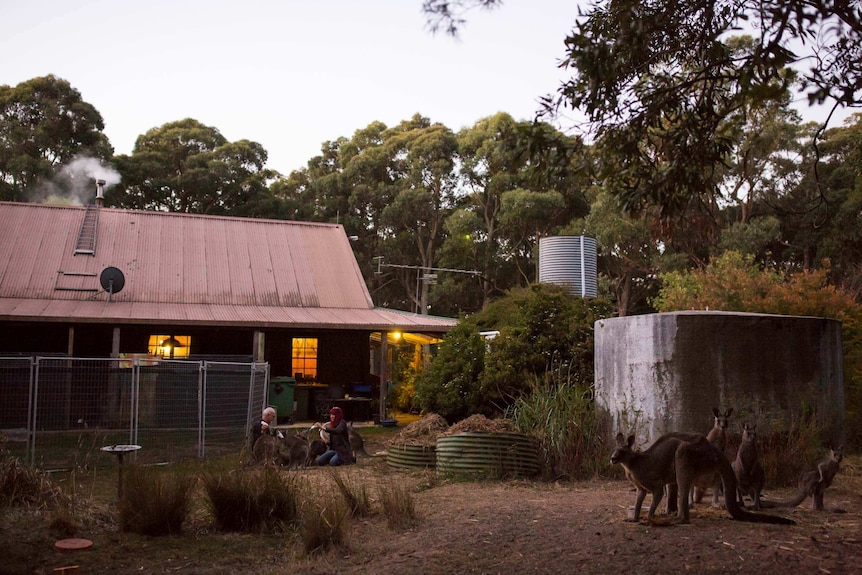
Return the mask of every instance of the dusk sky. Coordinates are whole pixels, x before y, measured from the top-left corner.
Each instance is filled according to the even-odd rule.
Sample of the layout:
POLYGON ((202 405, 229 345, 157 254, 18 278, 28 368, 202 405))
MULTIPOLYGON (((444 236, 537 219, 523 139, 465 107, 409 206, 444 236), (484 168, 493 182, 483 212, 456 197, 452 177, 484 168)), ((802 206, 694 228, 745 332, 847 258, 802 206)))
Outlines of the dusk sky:
MULTIPOLYGON (((0 37, 0 84, 13 85, 49 73, 66 80, 100 111, 106 124, 105 131, 117 153, 131 153, 137 137, 152 128, 189 117, 216 128, 230 141, 249 139, 262 144, 269 154, 268 167, 285 174, 305 166, 326 141, 349 136, 377 119, 390 127, 419 113, 456 131, 503 110, 519 120, 533 119, 541 96, 554 92, 568 74, 557 66, 564 53, 563 41, 575 21, 579 3, 571 0, 507 0, 499 10, 472 10, 458 40, 428 31, 420 0, 168 0, 130 1, 88 0, 3 1, 4 34, 0 37)), ((572 115, 558 119, 556 126, 569 132, 582 118, 572 115)))

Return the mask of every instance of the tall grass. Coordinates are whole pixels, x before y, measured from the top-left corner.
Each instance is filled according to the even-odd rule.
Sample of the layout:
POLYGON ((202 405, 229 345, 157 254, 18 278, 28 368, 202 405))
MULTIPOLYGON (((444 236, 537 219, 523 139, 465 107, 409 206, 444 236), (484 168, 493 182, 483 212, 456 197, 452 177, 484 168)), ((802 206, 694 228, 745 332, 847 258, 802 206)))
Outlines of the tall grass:
POLYGON ((795 487, 803 473, 813 468, 814 464, 823 454, 820 440, 822 431, 813 417, 792 418, 782 430, 759 435, 758 453, 766 476, 766 485, 781 487, 795 487))
POLYGON ((274 467, 267 466, 260 468, 244 468, 233 470, 211 470, 203 472, 202 479, 209 506, 217 527, 222 531, 243 532, 263 532, 282 531, 298 519, 298 480, 294 475, 281 473, 274 467))
POLYGON ((343 476, 336 471, 330 471, 330 476, 335 483, 339 491, 344 498, 352 517, 356 518, 368 516, 371 510, 367 488, 364 483, 356 483, 345 480, 343 476))
POLYGON ((183 524, 191 509, 192 498, 197 479, 195 475, 174 470, 168 470, 156 467, 145 467, 134 465, 126 470, 123 486, 123 495, 119 503, 120 526, 122 531, 131 532, 152 536, 173 535, 181 533, 183 524))
POLYGON ((68 499, 61 489, 51 479, 49 475, 23 464, 18 457, 12 456, 0 446, 0 508, 20 506, 24 507, 51 508, 66 504, 68 499))
POLYGON ((529 392, 516 401, 511 410, 510 417, 520 430, 537 438, 539 442, 540 457, 546 478, 556 479, 560 478, 581 479, 596 477, 608 471, 608 448, 604 438, 610 436, 608 421, 596 412, 592 388, 576 382, 571 375, 562 370, 552 370, 541 376, 532 376, 529 382, 529 392))
POLYGON ((320 498, 309 498, 302 507, 299 531, 305 553, 310 555, 320 553, 330 548, 344 546, 348 543, 350 531, 350 510, 345 500, 340 497, 320 498))
POLYGON ((397 482, 383 482, 378 485, 378 493, 383 513, 386 518, 388 526, 392 529, 408 528, 417 525, 418 519, 414 497, 408 486, 397 482))

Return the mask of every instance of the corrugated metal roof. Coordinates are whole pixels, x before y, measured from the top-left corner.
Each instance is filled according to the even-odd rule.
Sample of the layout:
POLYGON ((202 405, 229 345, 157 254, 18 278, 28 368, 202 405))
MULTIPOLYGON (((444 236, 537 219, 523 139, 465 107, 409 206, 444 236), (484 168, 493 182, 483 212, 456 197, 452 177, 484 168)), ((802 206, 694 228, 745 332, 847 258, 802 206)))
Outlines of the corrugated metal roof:
POLYGON ((209 216, 99 208, 95 254, 74 254, 86 209, 82 207, 0 202, 0 320, 154 323, 180 322, 188 324, 317 327, 378 330, 397 329, 445 333, 457 320, 375 308, 342 226, 331 224, 209 216), (116 267, 124 273, 125 287, 109 299, 98 278, 106 267, 116 267))

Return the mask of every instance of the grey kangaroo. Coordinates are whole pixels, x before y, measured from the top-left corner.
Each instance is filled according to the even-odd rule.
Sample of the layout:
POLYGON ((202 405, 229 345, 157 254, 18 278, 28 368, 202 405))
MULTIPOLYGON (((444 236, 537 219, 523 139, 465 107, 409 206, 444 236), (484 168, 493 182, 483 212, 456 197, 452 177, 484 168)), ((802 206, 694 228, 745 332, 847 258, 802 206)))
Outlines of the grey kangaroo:
MULTIPOLYGON (((667 513, 671 514, 677 511, 677 495, 676 474, 674 459, 676 451, 686 438, 686 434, 665 435, 656 440, 649 448, 642 452, 633 450, 635 436, 631 435, 626 438, 619 432, 616 437, 616 446, 610 458, 611 464, 619 464, 623 466, 627 478, 635 487, 637 491, 633 521, 638 522, 642 506, 647 492, 651 493, 652 499, 646 521, 651 522, 664 494, 664 487, 668 486, 667 513)), ((689 439, 694 439, 697 434, 688 434, 689 439)))
POLYGON ((817 462, 815 469, 805 472, 801 477, 797 494, 793 499, 786 501, 764 502, 764 507, 779 508, 795 507, 803 502, 808 496, 812 496, 812 509, 821 512, 824 508, 823 502, 825 490, 830 486, 839 469, 843 456, 843 446, 837 449, 831 449, 828 455, 817 462))
MULTIPOLYGON (((668 513, 672 512, 671 499, 673 492, 677 491, 677 519, 683 523, 689 523, 690 490, 698 479, 720 474, 726 493, 735 493, 737 488, 736 481, 731 465, 726 456, 702 435, 689 433, 671 433, 662 436, 643 453, 632 450, 634 435, 624 440, 622 434, 617 435, 616 448, 611 457, 611 462, 623 464, 627 477, 638 490, 633 521, 637 521, 644 497, 647 491, 651 492, 653 499, 647 519, 651 519, 663 495, 664 484, 669 486, 668 513)), ((747 512, 740 507, 735 497, 726 498, 727 509, 733 519, 742 521, 790 525, 796 523, 788 518, 747 512)))
MULTIPOLYGON (((729 423, 729 419, 733 412, 733 408, 729 408, 723 414, 717 407, 713 407, 712 411, 714 418, 713 426, 706 436, 708 441, 714 445, 724 453, 726 450, 728 438, 727 430, 729 423)), ((721 478, 717 475, 713 478, 701 481, 694 487, 692 502, 696 503, 700 503, 707 487, 712 487, 712 507, 719 507, 720 503, 721 478)))
POLYGON ((371 455, 367 453, 364 447, 364 440, 357 430, 354 429, 352 421, 347 423, 349 441, 353 450, 355 455, 360 454, 366 457, 371 457, 371 455))
POLYGON ((742 439, 735 459, 731 464, 736 477, 738 500, 740 505, 744 507, 744 495, 750 496, 753 502, 753 508, 757 510, 761 509, 760 494, 765 484, 765 474, 759 459, 759 453, 757 445, 756 425, 750 426, 743 424, 742 439))

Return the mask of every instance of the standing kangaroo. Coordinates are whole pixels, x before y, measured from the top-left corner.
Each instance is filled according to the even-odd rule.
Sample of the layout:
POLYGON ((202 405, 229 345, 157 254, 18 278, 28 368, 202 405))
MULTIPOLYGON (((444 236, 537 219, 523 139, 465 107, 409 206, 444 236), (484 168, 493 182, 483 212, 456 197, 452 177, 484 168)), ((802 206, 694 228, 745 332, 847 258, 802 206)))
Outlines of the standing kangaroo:
POLYGON ((364 440, 357 430, 355 430, 352 422, 348 422, 347 426, 348 430, 348 435, 349 441, 354 452, 354 454, 361 454, 367 457, 372 457, 366 451, 364 447, 364 440))
POLYGON ((739 504, 744 507, 744 496, 749 495, 753 502, 753 508, 757 510, 761 509, 760 493, 765 485, 765 474, 759 459, 759 453, 756 441, 756 424, 750 427, 744 423, 741 441, 736 457, 732 464, 737 482, 737 491, 739 504))
POLYGON ((682 434, 662 436, 643 452, 636 451, 632 448, 636 437, 632 434, 626 439, 621 432, 616 435, 616 446, 610 458, 611 464, 621 464, 624 468, 627 479, 636 487, 637 493, 633 517, 629 519, 638 523, 643 502, 647 492, 651 493, 652 499, 646 521, 651 522, 664 494, 664 487, 668 486, 667 513, 671 514, 677 511, 676 506, 677 487, 674 460, 676 451, 686 438, 682 434))
MULTIPOLYGON (((733 412, 733 408, 727 409, 723 414, 717 407, 713 407, 712 412, 714 416, 714 421, 713 426, 706 436, 707 440, 723 452, 726 450, 728 438, 727 431, 729 420, 733 412)), ((712 504, 713 507, 719 507, 719 496, 721 488, 721 478, 717 475, 709 480, 701 481, 693 488, 693 497, 692 502, 699 503, 702 501, 706 488, 711 486, 713 491, 712 504)))
POLYGON ((786 501, 769 502, 765 507, 774 508, 780 508, 795 507, 804 501, 808 496, 812 496, 812 510, 820 511, 824 510, 823 501, 825 491, 831 484, 839 469, 843 456, 843 446, 837 449, 831 449, 827 456, 818 461, 815 469, 805 472, 801 477, 797 494, 793 499, 786 501))
POLYGON ((732 466, 725 454, 701 435, 698 440, 682 442, 677 449, 674 462, 675 466, 679 501, 678 518, 681 523, 689 523, 689 510, 691 489, 698 480, 709 479, 719 474, 721 478, 725 494, 730 494, 725 500, 727 510, 733 519, 742 521, 790 525, 796 523, 792 520, 782 517, 748 512, 741 507, 734 495, 737 491, 737 483, 732 466))

